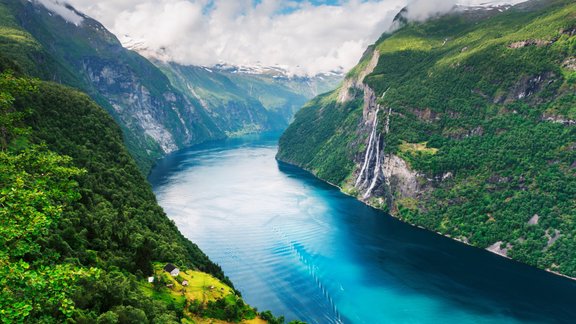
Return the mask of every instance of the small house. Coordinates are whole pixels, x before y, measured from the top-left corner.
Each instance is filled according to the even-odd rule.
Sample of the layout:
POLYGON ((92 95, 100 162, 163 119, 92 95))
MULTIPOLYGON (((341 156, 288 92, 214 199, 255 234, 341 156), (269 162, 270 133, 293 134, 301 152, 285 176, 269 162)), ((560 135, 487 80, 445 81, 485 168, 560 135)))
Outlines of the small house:
POLYGON ((174 277, 179 275, 180 270, 174 265, 170 263, 169 263, 162 269, 167 272, 174 276, 174 277))
POLYGON ((183 280, 181 284, 183 286, 188 286, 188 281, 187 280, 183 280))
POLYGON ((148 277, 148 281, 149 283, 153 283, 154 281, 154 277, 152 276, 150 277, 148 277))

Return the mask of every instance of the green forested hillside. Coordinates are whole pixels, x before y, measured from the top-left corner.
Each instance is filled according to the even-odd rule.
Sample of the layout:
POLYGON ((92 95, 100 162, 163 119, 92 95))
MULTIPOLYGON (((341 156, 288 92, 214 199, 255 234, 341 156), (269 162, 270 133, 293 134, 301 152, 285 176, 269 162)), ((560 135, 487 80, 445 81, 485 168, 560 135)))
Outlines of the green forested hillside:
MULTIPOLYGON (((195 316, 186 301, 166 297, 164 285, 145 285, 146 277, 153 274, 153 263, 174 263, 182 269, 199 270, 211 274, 228 285, 232 285, 222 272, 196 245, 184 238, 158 205, 149 185, 123 143, 122 131, 107 112, 85 94, 65 86, 29 78, 34 76, 66 83, 83 84, 67 65, 53 58, 32 35, 22 29, 7 5, 3 1, 0 10, 0 167, 0 319, 4 323, 35 322, 52 323, 67 321, 85 323, 178 323, 182 318, 195 316)), ((149 166, 150 160, 141 156, 140 167, 149 166)), ((223 308, 213 307, 214 311, 225 313, 223 308)))
POLYGON ((86 95, 59 85, 21 78, 5 73, 0 78, 2 145, 0 187, 2 246, 0 253, 2 291, 0 297, 2 320, 9 323, 23 320, 57 322, 70 318, 83 322, 102 318, 135 317, 144 321, 165 322, 176 321, 183 316, 183 311, 166 302, 159 302, 143 294, 137 283, 153 273, 152 261, 172 262, 184 269, 197 269, 210 273, 231 285, 218 266, 213 263, 192 243, 183 237, 157 204, 151 189, 123 145, 120 129, 109 116, 86 95))
MULTIPOLYGON (((155 160, 178 149, 210 140, 220 139, 229 136, 252 132, 284 129, 297 109, 309 98, 319 83, 322 91, 327 86, 335 86, 340 77, 335 75, 320 82, 297 81, 293 78, 283 83, 274 78, 249 74, 235 75, 218 72, 213 73, 206 71, 204 67, 183 66, 173 63, 152 63, 134 51, 124 48, 117 38, 98 22, 78 12, 74 12, 82 22, 76 24, 47 9, 39 1, 15 0, 0 0, 0 47, 7 63, 14 69, 44 80, 65 84, 85 92, 111 115, 123 130, 124 142, 144 174, 149 172, 155 160)), ((69 14, 74 15, 72 7, 69 14)))
POLYGON ((505 11, 455 13, 424 23, 410 23, 393 33, 383 35, 347 78, 354 81, 368 71, 360 86, 346 87, 312 101, 297 114, 295 121, 282 137, 278 158, 307 168, 322 178, 342 186, 348 192, 374 205, 389 208, 400 218, 482 248, 487 248, 528 264, 576 277, 576 5, 571 1, 530 1, 505 11), (364 163, 370 132, 366 117, 377 113, 376 134, 382 135, 378 145, 384 153, 381 173, 375 189, 366 195, 356 180, 364 163), (365 91, 374 91, 374 105, 368 105, 364 100, 365 91), (367 71, 373 52, 378 58, 373 70, 367 71), (352 99, 344 103, 338 99, 346 91, 352 99))

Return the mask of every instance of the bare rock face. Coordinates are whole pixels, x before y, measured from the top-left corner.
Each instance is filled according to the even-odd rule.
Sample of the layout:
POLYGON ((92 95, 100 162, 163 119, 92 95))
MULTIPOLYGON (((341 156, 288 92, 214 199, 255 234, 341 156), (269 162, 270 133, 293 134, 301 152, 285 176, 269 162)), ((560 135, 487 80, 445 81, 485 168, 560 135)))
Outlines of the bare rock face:
POLYGON ((537 225, 539 221, 540 216, 537 214, 536 214, 528 221, 528 225, 537 225))
POLYGON ((402 198, 410 197, 411 198, 415 198, 420 191, 421 187, 418 180, 419 176, 418 173, 410 169, 407 163, 401 158, 395 155, 389 154, 391 155, 386 155, 385 162, 383 166, 383 174, 391 191, 398 194, 402 198))
MULTIPOLYGON (((353 186, 358 193, 361 200, 368 201, 372 198, 385 198, 389 205, 394 206, 393 197, 399 198, 416 197, 420 190, 418 174, 409 167, 408 163, 398 156, 391 154, 385 155, 386 136, 390 131, 391 116, 393 115, 393 109, 379 103, 385 99, 386 92, 378 96, 370 87, 363 82, 364 78, 373 71, 378 62, 379 55, 378 51, 373 51, 372 56, 364 70, 360 72, 357 78, 350 78, 345 81, 339 93, 338 99, 341 104, 354 98, 355 91, 360 90, 363 94, 363 117, 358 129, 359 136, 366 138, 365 146, 366 151, 356 157, 357 168, 354 174, 354 181, 353 186)), ((430 109, 418 111, 420 117, 431 121, 436 118, 430 109)))
POLYGON ((567 126, 572 126, 576 125, 576 120, 574 120, 561 116, 548 113, 544 113, 541 118, 541 121, 556 123, 561 124, 567 126))
POLYGON ((502 256, 507 257, 508 252, 512 249, 513 246, 509 243, 506 244, 506 246, 503 246, 503 242, 502 241, 498 241, 493 244, 487 248, 485 249, 491 252, 502 256))
POLYGON ((84 60, 82 67, 90 82, 111 104, 117 113, 120 120, 131 129, 137 132, 139 129, 146 135, 159 145, 164 154, 177 150, 180 144, 176 141, 175 136, 179 137, 182 142, 189 140, 186 126, 173 105, 179 98, 172 92, 166 92, 161 96, 155 97, 151 92, 128 67, 112 62, 92 58, 84 60), (166 129, 169 124, 175 126, 170 130, 166 129))
POLYGON ((555 76, 552 72, 549 72, 538 75, 532 76, 530 77, 526 76, 520 79, 508 93, 507 98, 499 98, 495 99, 495 103, 503 103, 505 104, 514 102, 514 101, 526 99, 541 91, 548 85, 555 81, 555 76))
POLYGON ((576 35, 576 25, 569 28, 563 29, 560 30, 560 34, 566 35, 570 37, 576 35))
MULTIPOLYGON (((392 108, 380 103, 385 100, 386 92, 377 95, 368 85, 363 82, 364 78, 372 72, 378 64, 379 52, 374 50, 370 59, 364 69, 354 78, 349 78, 345 81, 338 94, 338 102, 344 103, 355 98, 361 92, 363 96, 363 117, 358 129, 359 138, 365 138, 365 144, 366 150, 356 157, 356 170, 353 177, 353 186, 358 194, 358 198, 364 201, 369 201, 373 198, 384 198, 391 207, 395 206, 394 198, 415 198, 421 190, 418 173, 410 169, 408 163, 398 156, 393 154, 385 154, 386 136, 390 131, 391 117, 394 113, 392 108)), ((429 109, 413 111, 419 118, 431 121, 435 120, 437 116, 429 109)))
POLYGON ((412 109, 411 111, 418 119, 428 123, 431 123, 440 119, 440 118, 439 114, 433 111, 429 108, 424 108, 426 109, 412 109))
POLYGON ((146 173, 156 158, 180 148, 210 139, 222 138, 225 134, 214 125, 200 104, 187 98, 173 86, 165 75, 147 59, 123 47, 116 37, 97 21, 85 16, 81 24, 71 24, 57 15, 53 15, 48 9, 31 1, 22 1, 22 7, 17 10, 18 21, 38 42, 50 57, 57 61, 60 68, 55 69, 51 78, 84 91, 109 112, 122 128, 128 147, 146 173))
POLYGON ((378 51, 374 50, 371 58, 366 67, 359 73, 357 77, 353 78, 347 78, 344 82, 338 94, 338 102, 343 103, 347 102, 354 98, 355 90, 365 90, 364 80, 366 76, 373 72, 378 63, 380 55, 378 51))
POLYGON ((562 235, 560 231, 556 229, 552 230, 548 229, 547 231, 546 229, 545 235, 547 239, 547 244, 543 251, 545 251, 551 247, 557 240, 561 238, 562 235))
POLYGON ((533 39, 529 40, 525 40, 511 43, 508 47, 508 48, 513 49, 517 49, 526 47, 531 46, 541 47, 548 46, 554 43, 552 42, 554 41, 549 41, 537 39, 533 39))
POLYGON ((562 67, 571 71, 576 71, 576 57, 572 57, 567 59, 563 62, 562 67))

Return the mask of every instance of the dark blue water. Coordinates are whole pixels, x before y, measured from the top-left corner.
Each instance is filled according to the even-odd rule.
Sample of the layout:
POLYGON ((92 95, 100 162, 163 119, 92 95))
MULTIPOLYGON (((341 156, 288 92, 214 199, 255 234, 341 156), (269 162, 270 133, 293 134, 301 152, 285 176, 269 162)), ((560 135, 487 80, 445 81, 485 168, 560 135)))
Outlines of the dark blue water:
POLYGON ((160 203, 185 235, 200 246, 214 261, 220 264, 250 304, 262 310, 270 309, 276 314, 313 323, 552 323, 576 323, 576 283, 456 242, 433 233, 410 226, 344 195, 300 169, 274 161, 277 137, 272 135, 257 135, 203 145, 176 153, 159 162, 149 178, 160 203))

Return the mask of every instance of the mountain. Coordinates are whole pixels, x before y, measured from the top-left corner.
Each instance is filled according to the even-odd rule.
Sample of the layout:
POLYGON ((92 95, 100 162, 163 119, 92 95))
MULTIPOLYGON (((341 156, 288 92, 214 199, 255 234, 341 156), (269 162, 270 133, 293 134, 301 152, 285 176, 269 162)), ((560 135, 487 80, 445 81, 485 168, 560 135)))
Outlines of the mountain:
MULTIPOLYGON (((157 266, 169 262, 226 287, 233 287, 218 265, 211 262, 199 248, 184 237, 159 207, 150 187, 124 146, 120 129, 109 115, 85 94, 57 84, 1 72, 0 77, 1 114, 0 159, 0 235, 0 306, 3 322, 31 322, 54 323, 67 321, 84 322, 149 322, 176 323, 185 317, 195 317, 187 308, 190 300, 172 299, 169 286, 147 284, 146 276, 163 277, 162 271, 153 271, 157 266)), ((246 316, 255 316, 255 310, 245 308, 232 288, 226 288, 231 297, 246 316)), ((1 61, 6 63, 6 57, 0 52, 1 61)), ((3 72, 7 66, 0 66, 3 72)))
POLYGON ((35 43, 35 50, 40 54, 31 55, 31 62, 26 66, 31 66, 30 74, 46 80, 54 80, 77 88, 87 93, 110 113, 123 128, 125 139, 130 151, 144 171, 148 170, 156 158, 184 146, 195 144, 211 139, 224 137, 224 133, 219 131, 198 102, 190 101, 171 85, 165 75, 147 60, 136 53, 123 48, 119 41, 98 22, 88 17, 82 15, 83 21, 77 25, 69 22, 35 2, 5 0, 4 6, 23 33, 29 33, 35 43), (53 66, 43 71, 34 71, 34 66, 42 66, 44 58, 51 61, 53 66))
POLYGON ((340 72, 325 73, 314 76, 302 76, 292 75, 285 69, 279 66, 271 66, 251 65, 239 66, 222 63, 211 66, 182 65, 169 60, 162 51, 155 51, 146 46, 146 42, 136 40, 125 34, 121 39, 124 46, 149 58, 170 80, 175 87, 192 101, 198 101, 212 119, 217 127, 229 136, 239 135, 247 133, 267 131, 276 131, 285 129, 291 121, 296 111, 300 108, 309 100, 317 95, 335 89, 342 80, 343 76, 340 72))
POLYGON ((274 111, 280 114, 287 125, 292 119, 295 113, 309 100, 322 93, 330 91, 336 88, 343 79, 342 73, 338 72, 323 73, 313 76, 302 76, 292 75, 280 67, 242 66, 242 67, 219 64, 213 67, 214 69, 225 75, 240 87, 246 91, 248 96, 257 98, 266 109, 274 111))
MULTIPOLYGON (((222 73, 208 68, 195 66, 185 66, 174 63, 155 62, 158 67, 169 77, 171 81, 181 92, 186 94, 190 100, 195 100, 199 102, 215 123, 226 135, 231 135, 270 130, 282 130, 288 125, 288 121, 275 109, 267 109, 262 103, 257 96, 252 96, 251 93, 222 73)), ((301 105, 306 102, 306 98, 290 92, 285 95, 296 105, 301 105)), ((269 87, 275 87, 274 83, 269 87)), ((271 91, 269 88, 264 91, 271 91)))
POLYGON ((186 66, 175 63, 169 63, 156 60, 152 60, 157 67, 161 69, 175 87, 192 100, 199 101, 202 106, 218 127, 229 136, 255 132, 275 130, 285 130, 297 110, 320 91, 325 92, 336 88, 341 79, 340 74, 322 75, 311 77, 288 76, 285 71, 279 68, 247 67, 238 67, 221 64, 213 67, 186 66))
MULTIPOLYGON (((31 41, 25 45, 11 42, 2 45, 9 59, 21 70, 32 76, 68 85, 87 93, 100 105, 108 111, 121 126, 128 149, 144 173, 148 173, 156 159, 178 149, 207 141, 250 132, 284 129, 297 109, 315 94, 311 86, 302 86, 292 78, 283 83, 277 78, 267 75, 240 73, 236 76, 226 72, 209 73, 206 68, 150 61, 136 52, 123 47, 116 37, 98 22, 68 6, 67 8, 80 22, 74 24, 35 1, 17 0, 2 0, 6 27, 12 27, 31 41)), ((336 75, 328 83, 333 89, 340 80, 336 75)), ((320 89, 329 90, 326 86, 320 89)))
POLYGON ((294 121, 281 138, 277 159, 303 167, 323 179, 341 187, 343 191, 371 205, 388 211, 400 219, 461 241, 537 267, 576 278, 576 5, 572 0, 531 1, 508 8, 462 10, 422 23, 403 21, 404 13, 398 16, 399 30, 385 34, 367 50, 360 62, 348 75, 339 89, 315 98, 297 113, 294 121))

